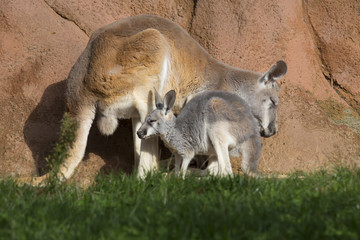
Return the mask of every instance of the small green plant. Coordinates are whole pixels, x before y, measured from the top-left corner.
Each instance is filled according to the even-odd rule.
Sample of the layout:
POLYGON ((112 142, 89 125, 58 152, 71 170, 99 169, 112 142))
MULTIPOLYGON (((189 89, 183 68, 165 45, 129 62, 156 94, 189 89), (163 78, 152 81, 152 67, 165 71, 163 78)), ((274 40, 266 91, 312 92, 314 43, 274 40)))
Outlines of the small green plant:
POLYGON ((59 170, 60 166, 69 155, 69 151, 73 144, 75 140, 76 136, 76 131, 78 126, 76 121, 67 113, 65 113, 61 121, 61 127, 58 140, 53 149, 50 155, 46 157, 45 161, 46 161, 50 168, 49 177, 48 182, 50 186, 56 186, 59 182, 60 175, 59 174, 59 170))

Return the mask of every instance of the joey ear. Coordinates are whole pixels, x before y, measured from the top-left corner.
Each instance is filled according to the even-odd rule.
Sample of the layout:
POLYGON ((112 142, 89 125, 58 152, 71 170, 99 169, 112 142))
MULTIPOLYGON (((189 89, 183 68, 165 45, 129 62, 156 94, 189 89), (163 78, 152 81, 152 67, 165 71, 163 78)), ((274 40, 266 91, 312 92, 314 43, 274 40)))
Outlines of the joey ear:
POLYGON ((176 92, 173 90, 171 90, 167 93, 166 94, 164 98, 164 107, 166 111, 165 113, 167 114, 168 112, 174 105, 176 97, 176 92))
POLYGON ((261 79, 261 81, 265 84, 267 84, 269 82, 275 81, 280 79, 286 74, 287 70, 287 66, 285 62, 281 60, 274 65, 270 68, 270 70, 265 73, 261 79))
POLYGON ((161 97, 155 88, 154 87, 155 97, 155 104, 156 108, 160 110, 163 109, 164 105, 163 101, 161 97))

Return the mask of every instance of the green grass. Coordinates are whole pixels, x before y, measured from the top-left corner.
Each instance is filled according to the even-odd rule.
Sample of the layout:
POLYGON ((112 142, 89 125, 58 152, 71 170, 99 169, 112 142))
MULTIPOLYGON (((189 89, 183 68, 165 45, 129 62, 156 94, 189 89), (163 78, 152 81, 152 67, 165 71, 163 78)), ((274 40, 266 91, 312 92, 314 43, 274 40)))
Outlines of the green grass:
POLYGON ((244 176, 224 179, 215 178, 199 179, 191 176, 184 180, 172 177, 152 176, 143 181, 139 181, 133 176, 115 174, 98 177, 96 184, 85 190, 75 186, 60 185, 56 187, 35 188, 27 186, 18 187, 9 179, 0 182, 0 239, 177 239, 352 239, 360 239, 360 170, 339 169, 332 173, 321 171, 301 177, 295 174, 286 179, 255 179, 244 176))

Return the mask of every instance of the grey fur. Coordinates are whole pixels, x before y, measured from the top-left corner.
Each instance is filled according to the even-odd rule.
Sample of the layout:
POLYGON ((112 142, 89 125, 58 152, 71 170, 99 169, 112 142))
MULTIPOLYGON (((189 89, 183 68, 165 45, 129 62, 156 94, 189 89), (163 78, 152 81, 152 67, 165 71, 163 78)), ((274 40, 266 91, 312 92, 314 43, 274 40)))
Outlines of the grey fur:
POLYGON ((250 108, 246 102, 236 94, 222 91, 206 91, 197 95, 187 103, 176 118, 171 111, 175 98, 175 91, 170 91, 165 96, 163 103, 168 109, 164 107, 160 107, 151 112, 147 117, 145 121, 137 132, 138 136, 142 139, 157 135, 159 135, 164 142, 175 155, 176 160, 175 167, 175 173, 179 172, 181 160, 182 160, 181 173, 185 175, 190 160, 197 154, 207 155, 212 156, 216 155, 218 160, 218 174, 223 175, 232 174, 229 154, 229 150, 233 153, 242 153, 242 170, 247 173, 256 173, 262 145, 260 138, 260 133, 257 121, 253 115, 250 108))
POLYGON ((235 93, 248 103, 254 116, 259 122, 261 136, 266 137, 270 137, 277 133, 278 129, 277 120, 277 112, 279 101, 277 94, 280 88, 276 81, 282 78, 287 73, 287 64, 283 61, 279 61, 270 68, 270 70, 263 74, 248 71, 247 73, 242 73, 242 79, 237 78, 239 77, 238 70, 229 71, 225 78, 228 85, 228 89, 233 89, 230 91, 235 93), (257 79, 257 84, 253 81, 249 81, 249 79, 257 79), (271 122, 266 120, 271 119, 271 122))

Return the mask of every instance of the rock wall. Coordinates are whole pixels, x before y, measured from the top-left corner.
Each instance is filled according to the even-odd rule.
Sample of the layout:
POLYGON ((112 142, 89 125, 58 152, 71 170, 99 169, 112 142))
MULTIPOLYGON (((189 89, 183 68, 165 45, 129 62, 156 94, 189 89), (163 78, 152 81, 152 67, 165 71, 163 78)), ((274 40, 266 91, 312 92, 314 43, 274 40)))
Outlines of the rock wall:
MULTIPOLYGON (((27 176, 39 174, 38 169, 44 168, 44 159, 56 141, 61 117, 64 111, 64 87, 67 74, 86 45, 90 34, 96 29, 119 19, 138 14, 156 14, 177 22, 216 58, 234 66, 256 71, 265 71, 280 58, 288 63, 288 73, 281 83, 279 118, 279 134, 263 141, 264 145, 260 166, 260 171, 285 173, 297 170, 310 171, 340 163, 360 165, 360 121, 358 116, 360 96, 360 5, 359 1, 303 0, 262 0, 258 1, 244 0, 184 0, 97 1, 51 0, 36 1, 0 0, 0 106, 2 110, 0 117, 0 176, 15 175, 27 176)), ((78 178, 92 177, 100 170, 119 169, 128 173, 132 169, 131 134, 128 121, 121 121, 121 126, 112 137, 101 137, 95 126, 91 131, 86 157, 78 170, 78 178)), ((236 170, 239 165, 239 159, 232 159, 236 170)))

